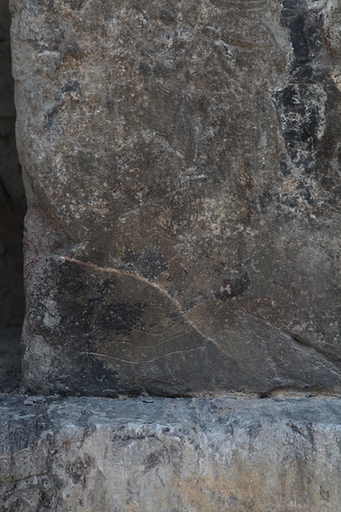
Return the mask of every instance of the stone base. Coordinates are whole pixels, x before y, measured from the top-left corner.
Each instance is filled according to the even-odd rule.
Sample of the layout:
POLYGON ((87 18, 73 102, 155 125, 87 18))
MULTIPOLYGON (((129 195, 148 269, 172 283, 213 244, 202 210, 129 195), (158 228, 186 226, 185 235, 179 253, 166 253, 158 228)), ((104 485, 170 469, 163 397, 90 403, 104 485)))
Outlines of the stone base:
POLYGON ((51 398, 2 395, 0 406, 0 481, 1 511, 25 512, 41 510, 60 511, 130 512, 237 511, 281 512, 298 511, 310 512, 339 511, 341 500, 341 401, 336 398, 286 398, 258 399, 248 398, 180 399, 146 398, 118 400, 93 398, 51 398))

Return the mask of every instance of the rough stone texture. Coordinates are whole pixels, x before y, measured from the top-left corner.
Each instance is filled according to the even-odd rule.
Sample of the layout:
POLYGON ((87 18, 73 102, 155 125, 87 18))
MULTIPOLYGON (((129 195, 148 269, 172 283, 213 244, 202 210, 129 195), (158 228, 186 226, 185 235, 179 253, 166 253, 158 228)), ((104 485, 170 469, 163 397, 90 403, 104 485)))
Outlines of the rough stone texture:
POLYGON ((336 399, 248 399, 244 400, 222 399, 132 399, 120 401, 108 399, 80 398, 55 399, 2 395, 0 410, 0 453, 1 511, 6 512, 56 511, 147 512, 244 512, 339 512, 341 500, 341 402, 336 399))
POLYGON ((11 73, 10 46, 10 16, 7 0, 0 0, 0 328, 9 325, 21 325, 24 317, 24 308, 22 239, 23 219, 26 208, 26 204, 20 166, 16 149, 14 128, 15 120, 15 110, 13 98, 14 90, 14 85, 11 73))
POLYGON ((268 394, 279 388, 313 389, 341 391, 340 298, 340 189, 341 9, 338 0, 153 0, 86 0, 13 0, 13 58, 17 107, 19 112, 18 139, 30 208, 26 223, 26 261, 27 311, 24 336, 24 385, 37 391, 115 396, 120 392, 171 395, 192 395, 233 390, 268 394))

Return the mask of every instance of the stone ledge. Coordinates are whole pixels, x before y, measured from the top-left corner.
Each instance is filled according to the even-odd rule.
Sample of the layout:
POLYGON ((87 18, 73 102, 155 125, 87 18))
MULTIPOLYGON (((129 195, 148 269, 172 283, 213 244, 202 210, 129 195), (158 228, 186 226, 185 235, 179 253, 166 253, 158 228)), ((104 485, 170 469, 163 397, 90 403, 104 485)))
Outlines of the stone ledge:
POLYGON ((117 400, 94 398, 44 398, 1 394, 0 407, 0 453, 1 511, 27 512, 46 509, 54 511, 136 511, 140 512, 235 511, 287 512, 292 511, 339 511, 341 500, 341 400, 337 398, 247 399, 220 398, 204 399, 176 399, 148 398, 117 400))

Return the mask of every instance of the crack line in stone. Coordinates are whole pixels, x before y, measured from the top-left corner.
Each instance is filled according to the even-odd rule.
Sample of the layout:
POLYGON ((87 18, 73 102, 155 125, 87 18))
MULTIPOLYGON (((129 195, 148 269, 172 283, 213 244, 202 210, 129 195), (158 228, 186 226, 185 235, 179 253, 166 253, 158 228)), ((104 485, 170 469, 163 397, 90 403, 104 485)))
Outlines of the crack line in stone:
MULTIPOLYGON (((146 335, 146 334, 151 337, 157 337, 165 335, 168 332, 180 326, 181 324, 181 322, 179 321, 165 329, 164 330, 151 332, 146 329, 146 330, 137 329, 136 327, 132 328, 132 331, 139 334, 146 335)), ((184 332, 187 333, 191 331, 189 331, 184 332)))
POLYGON ((183 311, 181 306, 179 302, 175 299, 162 287, 155 283, 149 281, 138 274, 121 271, 117 269, 110 267, 103 267, 87 262, 75 259, 64 255, 59 257, 62 262, 65 261, 76 264, 98 271, 110 273, 120 276, 134 278, 146 285, 150 286, 155 289, 170 301, 178 310, 182 318, 201 336, 205 339, 205 342, 210 341, 216 345, 219 349, 219 350, 223 351, 222 347, 214 340, 208 338, 203 334, 199 330, 187 316, 183 311))
MULTIPOLYGON (((329 359, 333 359, 338 362, 341 361, 341 357, 331 355, 328 357, 322 349, 310 343, 309 341, 305 340, 298 335, 286 329, 272 324, 263 318, 259 316, 244 309, 239 309, 244 313, 254 318, 258 321, 260 321, 264 323, 268 326, 279 331, 289 337, 297 344, 304 346, 313 350, 318 354, 322 355, 330 364, 335 364, 329 359)), ((330 368, 331 372, 333 370, 330 368)))
POLYGON ((111 267, 103 267, 87 262, 66 256, 60 256, 60 261, 66 261, 90 268, 94 270, 99 271, 115 274, 124 277, 129 277, 137 279, 139 281, 156 289, 167 298, 182 312, 181 304, 175 299, 162 287, 155 283, 149 281, 141 276, 137 274, 118 270, 111 267))
MULTIPOLYGON (((151 359, 141 360, 134 361, 126 360, 117 356, 113 356, 108 354, 104 354, 95 352, 80 352, 81 355, 92 355, 98 357, 102 357, 112 359, 114 359, 125 363, 136 364, 150 363, 167 357, 175 354, 179 354, 192 351, 199 350, 203 351, 205 348, 205 346, 201 346, 202 347, 199 347, 188 349, 174 351, 151 359)), ((205 341, 205 345, 206 345, 206 339, 205 341)))
MULTIPOLYGON (((133 347, 140 348, 148 348, 152 349, 158 347, 163 344, 180 337, 191 332, 192 331, 185 331, 187 332, 177 334, 161 341, 160 342, 153 345, 144 345, 132 343, 128 341, 124 340, 121 341, 124 342, 125 345, 129 345, 133 347)), ((194 347, 197 348, 202 348, 200 347, 194 347)))

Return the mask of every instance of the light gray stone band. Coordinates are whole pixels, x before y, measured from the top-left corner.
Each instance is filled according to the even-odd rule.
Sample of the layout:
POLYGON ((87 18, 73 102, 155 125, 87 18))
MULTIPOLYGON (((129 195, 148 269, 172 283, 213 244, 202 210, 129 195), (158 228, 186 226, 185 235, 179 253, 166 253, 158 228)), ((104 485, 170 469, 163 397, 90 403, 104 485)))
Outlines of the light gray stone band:
POLYGON ((254 511, 271 512, 336 512, 340 510, 341 496, 341 401, 337 399, 235 399, 231 398, 199 399, 172 399, 150 398, 119 400, 88 398, 46 399, 42 398, 4 395, 1 399, 0 414, 0 457, 1 511, 30 512, 38 510, 64 511, 137 512, 196 512, 203 511, 226 512, 254 511))

